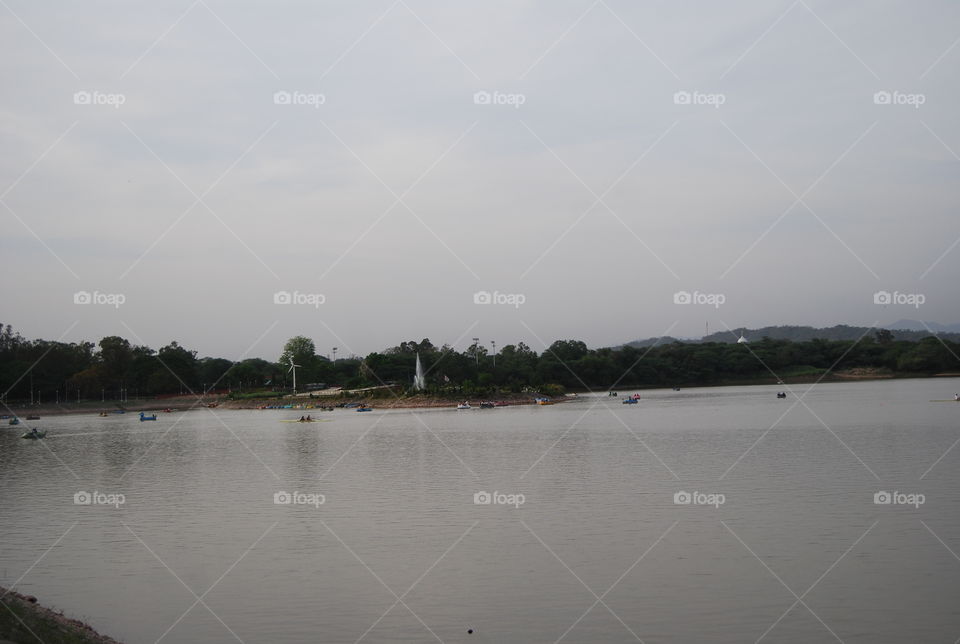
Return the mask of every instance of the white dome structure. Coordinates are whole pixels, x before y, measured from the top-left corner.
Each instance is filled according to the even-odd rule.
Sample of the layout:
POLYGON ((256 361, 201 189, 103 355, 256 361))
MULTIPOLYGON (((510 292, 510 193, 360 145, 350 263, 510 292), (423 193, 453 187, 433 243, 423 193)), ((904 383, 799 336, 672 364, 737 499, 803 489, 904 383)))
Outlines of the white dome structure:
POLYGON ((742 332, 741 335, 737 341, 737 344, 744 344, 748 343, 748 341, 743 334, 742 332))

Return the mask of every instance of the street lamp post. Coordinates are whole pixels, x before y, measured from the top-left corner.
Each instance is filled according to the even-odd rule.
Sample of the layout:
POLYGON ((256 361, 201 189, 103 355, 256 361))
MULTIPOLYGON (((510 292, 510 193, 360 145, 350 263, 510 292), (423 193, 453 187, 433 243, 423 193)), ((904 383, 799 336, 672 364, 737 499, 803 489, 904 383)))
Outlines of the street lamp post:
POLYGON ((493 349, 493 364, 494 370, 496 367, 496 344, 495 340, 491 340, 491 344, 493 349))
POLYGON ((474 345, 475 355, 477 367, 479 370, 479 344, 480 338, 475 337, 474 339, 473 337, 474 345))

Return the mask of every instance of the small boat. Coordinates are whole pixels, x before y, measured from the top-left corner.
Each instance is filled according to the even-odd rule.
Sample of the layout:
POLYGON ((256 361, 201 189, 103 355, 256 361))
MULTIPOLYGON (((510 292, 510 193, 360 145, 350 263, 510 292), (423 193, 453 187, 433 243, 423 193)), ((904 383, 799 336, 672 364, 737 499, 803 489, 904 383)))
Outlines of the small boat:
POLYGON ((162 411, 165 413, 171 413, 174 411, 170 408, 167 408, 162 411))
POLYGON ((45 431, 39 432, 35 429, 30 432, 24 433, 20 438, 25 439, 35 440, 45 438, 47 432, 45 431))
POLYGON ((155 421, 157 420, 157 416, 158 415, 154 414, 151 416, 147 416, 142 412, 140 412, 139 419, 141 422, 148 421, 155 421))
POLYGON ((19 425, 20 421, 19 418, 14 416, 14 417, 10 418, 8 422, 9 425, 19 425))
POLYGON ((787 394, 784 392, 778 392, 777 394, 777 398, 779 399, 783 399, 787 398, 787 394))
POLYGON ((372 407, 357 407, 356 410, 358 412, 367 412, 372 411, 372 407))
POLYGON ((608 397, 618 397, 618 393, 614 391, 609 391, 608 393, 608 397))
POLYGON ((494 404, 495 407, 502 407, 509 406, 511 402, 500 400, 502 401, 495 401, 494 404))
POLYGON ((457 407, 458 410, 466 410, 471 409, 471 408, 470 404, 466 401, 463 402, 458 404, 457 407))
POLYGON ((27 417, 26 415, 26 420, 39 420, 41 416, 37 415, 28 415, 27 417))
POLYGON ((548 398, 537 398, 535 402, 539 405, 551 405, 555 403, 550 399, 548 398))
POLYGON ((479 408, 485 409, 488 408, 493 408, 496 406, 493 402, 489 401, 483 401, 479 403, 479 408))
POLYGON ((640 401, 639 400, 638 398, 627 398, 622 400, 622 404, 636 404, 640 401))
POLYGON ((109 416, 106 412, 102 411, 97 415, 100 417, 107 417, 109 416))

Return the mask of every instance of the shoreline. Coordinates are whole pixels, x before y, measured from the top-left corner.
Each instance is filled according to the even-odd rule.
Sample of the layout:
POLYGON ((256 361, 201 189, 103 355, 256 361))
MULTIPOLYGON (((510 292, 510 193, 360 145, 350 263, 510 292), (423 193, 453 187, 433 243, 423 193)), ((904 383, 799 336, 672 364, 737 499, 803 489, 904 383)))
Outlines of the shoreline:
POLYGON ((65 616, 62 611, 57 611, 39 604, 36 597, 22 594, 0 586, 0 602, 5 606, 0 612, 0 641, 16 644, 25 644, 39 640, 47 644, 122 644, 121 642, 98 632, 83 621, 65 616))
MULTIPOLYGON (((504 401, 510 406, 536 404, 536 393, 502 393, 488 398, 474 397, 443 398, 438 396, 420 395, 392 397, 366 395, 368 391, 356 391, 356 396, 346 396, 342 394, 308 397, 301 394, 296 397, 231 400, 225 395, 210 396, 199 398, 189 394, 159 399, 128 401, 121 407, 128 413, 137 414, 141 411, 162 413, 166 408, 178 413, 212 406, 218 409, 245 410, 261 410, 268 405, 301 405, 287 409, 306 410, 310 404, 313 409, 348 402, 361 402, 374 408, 393 409, 448 408, 466 399, 474 408, 483 400, 504 401)), ((807 374, 786 378, 781 385, 768 379, 760 380, 750 379, 732 380, 711 384, 680 384, 681 389, 693 389, 747 386, 785 386, 823 382, 829 383, 913 379, 933 380, 960 377, 960 373, 944 373, 929 375, 880 373, 864 370, 850 373, 831 374, 823 379, 817 374, 807 374)), ((115 402, 83 402, 79 404, 41 405, 8 405, 3 408, 3 414, 14 414, 21 418, 21 426, 28 425, 26 415, 52 416, 94 414, 105 411, 112 417, 120 404, 115 402)), ((658 390, 669 390, 670 387, 624 386, 614 390, 626 392, 658 390)), ((572 395, 554 396, 551 400, 557 404, 577 399, 577 395, 587 394, 591 391, 570 391, 572 395)), ((592 393, 602 393, 607 390, 597 390, 592 393)))

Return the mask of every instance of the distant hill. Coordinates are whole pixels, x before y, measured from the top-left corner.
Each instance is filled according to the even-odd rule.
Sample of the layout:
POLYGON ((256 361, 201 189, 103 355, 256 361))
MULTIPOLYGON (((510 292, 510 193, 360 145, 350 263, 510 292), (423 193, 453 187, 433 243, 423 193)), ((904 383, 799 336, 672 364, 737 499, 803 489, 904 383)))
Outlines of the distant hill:
POLYGON ((907 330, 927 332, 927 329, 941 334, 946 333, 960 333, 960 323, 946 325, 934 322, 922 322, 917 320, 907 319, 902 319, 892 324, 886 326, 887 329, 894 330, 907 330))
MULTIPOLYGON (((664 344, 673 342, 692 343, 707 343, 711 342, 728 343, 735 343, 742 333, 749 341, 756 341, 766 337, 801 342, 817 339, 836 340, 856 340, 866 334, 873 335, 875 330, 868 327, 841 325, 823 328, 784 325, 786 326, 769 326, 755 329, 739 328, 729 331, 716 332, 698 339, 680 339, 669 337, 640 339, 625 344, 636 347, 646 347, 656 344, 664 344)), ((920 322, 909 320, 902 320, 884 328, 892 331, 895 340, 914 341, 933 335, 920 322), (911 324, 916 325, 920 329, 903 326, 911 324)), ((937 336, 954 341, 960 341, 960 325, 942 325, 934 323, 927 323, 937 336)))

